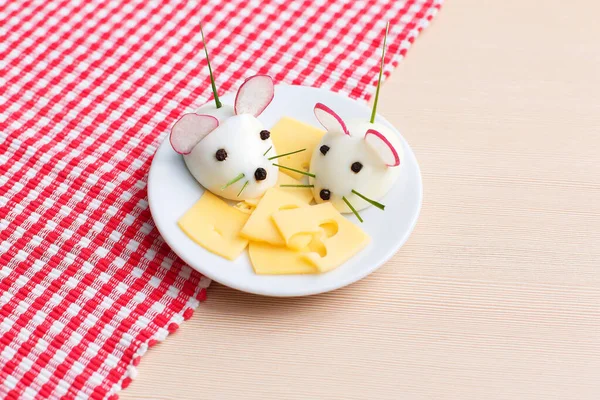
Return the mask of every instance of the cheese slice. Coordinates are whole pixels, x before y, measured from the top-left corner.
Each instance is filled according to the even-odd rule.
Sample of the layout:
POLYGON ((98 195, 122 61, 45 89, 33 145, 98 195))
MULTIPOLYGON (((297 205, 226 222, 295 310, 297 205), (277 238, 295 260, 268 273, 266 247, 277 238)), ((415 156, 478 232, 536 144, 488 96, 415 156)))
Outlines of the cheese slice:
POLYGON ((255 274, 266 275, 308 274, 313 274, 318 273, 317 268, 303 257, 304 252, 293 251, 285 247, 274 246, 268 243, 250 242, 249 247, 249 255, 255 274))
POLYGON ((285 243, 272 221, 271 217, 274 212, 285 209, 290 209, 309 206, 299 197, 291 194, 278 188, 272 188, 267 190, 241 231, 241 235, 250 240, 283 246, 285 243))
MULTIPOLYGON (((281 185, 302 185, 304 183, 295 179, 288 175, 280 172, 275 187, 279 188, 284 191, 299 197, 308 204, 313 200, 313 194, 311 188, 299 187, 281 187, 281 185)), ((252 199, 247 199, 239 203, 234 206, 241 211, 249 214, 253 212, 262 197, 258 198, 252 199)))
MULTIPOLYGON (((278 154, 283 154, 302 149, 307 149, 305 151, 288 156, 281 157, 273 160, 275 163, 291 168, 308 172, 313 151, 319 143, 326 132, 322 130, 289 117, 283 117, 270 129, 273 144, 276 149, 278 154)), ((300 179, 303 175, 302 174, 281 168, 280 171, 296 179, 300 179)))
POLYGON ((307 251, 302 257, 316 267, 319 272, 327 272, 339 266, 365 247, 369 243, 370 239, 367 234, 340 214, 330 202, 317 205, 289 210, 276 211, 272 217, 275 224, 284 240, 287 247, 294 250, 307 251))
POLYGON ((209 191, 205 191, 200 200, 179 219, 178 224, 181 229, 185 232, 187 236, 207 250, 230 260, 235 260, 246 247, 249 241, 239 235, 242 228, 250 216, 241 212, 232 207, 209 191))

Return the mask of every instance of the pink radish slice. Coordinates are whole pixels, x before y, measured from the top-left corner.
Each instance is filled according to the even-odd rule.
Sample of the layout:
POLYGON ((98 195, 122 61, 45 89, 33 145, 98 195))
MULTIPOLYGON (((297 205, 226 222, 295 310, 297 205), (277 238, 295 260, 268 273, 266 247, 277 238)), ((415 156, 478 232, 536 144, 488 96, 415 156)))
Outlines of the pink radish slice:
POLYGON ((189 113, 182 116, 174 125, 171 130, 170 139, 170 143, 175 151, 180 154, 189 154, 192 150, 205 136, 218 127, 219 123, 216 117, 205 115, 201 115, 193 113, 189 113))
POLYGON ((321 103, 317 103, 314 108, 314 113, 317 119, 323 126, 328 131, 334 132, 337 131, 342 132, 347 135, 350 135, 346 126, 341 117, 328 107, 321 103))
POLYGON ((234 108, 236 115, 248 113, 256 117, 258 117, 270 103, 274 96, 274 85, 271 77, 267 75, 256 75, 247 79, 240 87, 236 96, 234 108))
POLYGON ((366 133, 364 139, 377 153, 385 164, 390 167, 394 167, 400 165, 400 159, 398 154, 396 150, 393 146, 385 136, 379 132, 373 129, 369 129, 366 133))

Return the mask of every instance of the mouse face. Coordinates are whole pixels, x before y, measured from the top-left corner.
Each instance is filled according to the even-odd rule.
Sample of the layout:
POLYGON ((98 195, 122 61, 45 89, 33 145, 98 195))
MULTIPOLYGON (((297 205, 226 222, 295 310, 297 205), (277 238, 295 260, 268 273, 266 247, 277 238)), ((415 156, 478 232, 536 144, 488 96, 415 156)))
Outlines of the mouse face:
POLYGON ((173 126, 171 140, 174 149, 182 154, 187 168, 199 183, 214 194, 233 200, 240 200, 260 197, 265 191, 276 183, 279 170, 267 159, 276 155, 269 132, 257 118, 273 98, 274 88, 271 78, 263 75, 260 75, 247 79, 238 91, 234 107, 224 105, 218 109, 212 105, 205 105, 194 113, 185 115, 173 126))
POLYGON ((372 200, 378 200, 386 194, 399 176, 400 170, 400 161, 403 156, 401 143, 397 135, 387 127, 379 123, 371 123, 360 120, 349 121, 347 126, 335 112, 319 102, 315 107, 315 116, 327 130, 312 157, 309 171, 317 177, 308 179, 313 186, 314 197, 318 204, 329 200, 342 214, 351 212, 343 197, 358 211, 371 205, 355 193, 357 192, 372 200))

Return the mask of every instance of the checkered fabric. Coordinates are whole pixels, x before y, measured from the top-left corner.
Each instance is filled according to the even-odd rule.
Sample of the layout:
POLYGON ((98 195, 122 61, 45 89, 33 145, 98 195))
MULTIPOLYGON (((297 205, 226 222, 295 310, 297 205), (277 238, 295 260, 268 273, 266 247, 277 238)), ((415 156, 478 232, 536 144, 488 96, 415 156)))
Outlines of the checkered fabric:
POLYGON ((178 259, 161 238, 151 219, 146 193, 146 179, 153 154, 177 117, 210 99, 209 79, 198 26, 203 23, 220 93, 236 89, 246 77, 258 73, 271 75, 276 82, 324 87, 366 100, 375 88, 385 21, 391 20, 386 77, 404 55, 411 44, 440 7, 440 0, 302 1, 270 0, 225 1, 143 0, 0 0, 0 398, 110 398, 131 382, 142 354, 188 319, 204 296, 209 282, 178 259))

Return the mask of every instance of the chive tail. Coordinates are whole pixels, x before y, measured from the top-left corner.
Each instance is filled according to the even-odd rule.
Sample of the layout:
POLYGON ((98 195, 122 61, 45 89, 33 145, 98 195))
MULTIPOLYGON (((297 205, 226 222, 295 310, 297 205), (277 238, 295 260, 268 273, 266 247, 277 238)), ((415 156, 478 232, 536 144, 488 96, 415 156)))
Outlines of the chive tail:
POLYGON ((217 109, 222 107, 222 105, 219 99, 216 86, 215 81, 210 63, 209 57, 202 28, 202 25, 200 24, 201 35, 206 57, 207 62, 208 66, 212 89, 214 97, 215 104, 217 109))
POLYGON ((302 149, 291 152, 278 155, 268 158, 268 160, 271 160, 286 156, 291 155, 305 151, 306 151, 306 148, 302 149))
POLYGON ((284 166, 274 163, 272 165, 295 172, 308 176, 315 178, 316 178, 316 175, 311 173, 299 170, 284 166))
POLYGON ((377 107, 382 77, 384 66, 385 53, 387 37, 388 32, 389 28, 389 20, 386 25, 385 33, 382 52, 380 68, 377 87, 371 116, 370 122, 373 123, 375 122, 376 112, 377 107))
POLYGON ((283 184, 279 186, 285 188, 312 188, 315 186, 313 185, 305 185, 301 184, 297 185, 289 184, 283 184))
POLYGON ((232 185, 242 179, 245 175, 244 173, 240 173, 240 174, 225 184, 221 189, 221 190, 225 190, 228 187, 232 185))
POLYGON ((351 210, 360 222, 362 223, 364 222, 357 211, 346 198, 345 196, 341 198, 343 199, 343 200, 346 204, 351 210))
POLYGON ((353 193, 369 203, 374 206, 382 210, 386 209, 385 208, 385 205, 371 199, 370 199, 358 192, 353 189, 352 192, 353 193))
POLYGON ((271 150, 273 146, 270 146, 265 152, 263 155, 264 156, 271 150))
POLYGON ((241 196, 240 195, 246 187, 248 185, 249 181, 247 180, 244 184, 240 191, 238 192, 237 197, 241 196))

